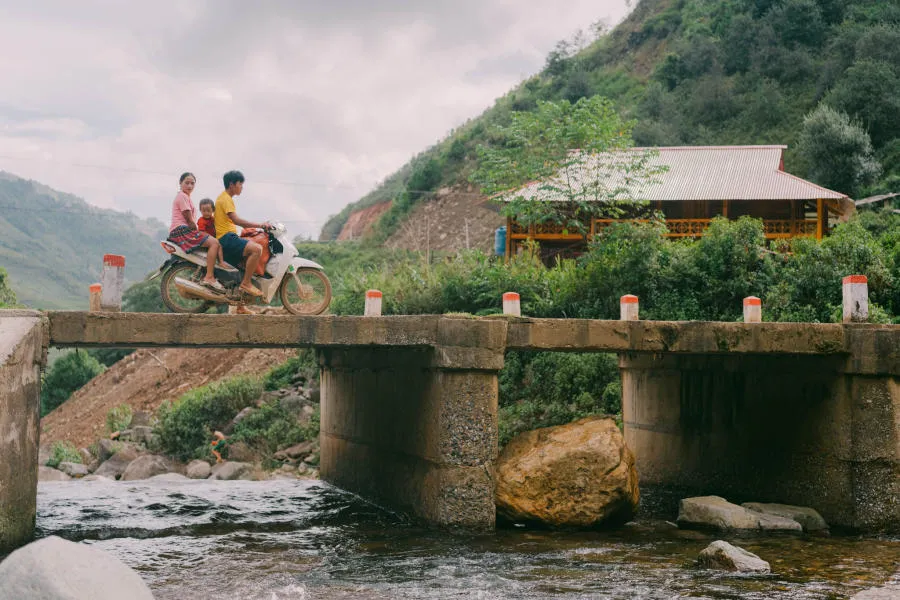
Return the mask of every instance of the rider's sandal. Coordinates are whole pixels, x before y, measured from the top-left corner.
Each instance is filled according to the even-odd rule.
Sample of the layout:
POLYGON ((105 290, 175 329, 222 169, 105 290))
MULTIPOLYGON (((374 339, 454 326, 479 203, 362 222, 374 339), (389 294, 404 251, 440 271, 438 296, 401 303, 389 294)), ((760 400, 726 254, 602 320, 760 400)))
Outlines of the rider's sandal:
POLYGON ((204 280, 200 282, 203 286, 214 291, 219 292, 225 292, 224 287, 217 281, 210 282, 204 280))
POLYGON ((246 287, 242 285, 239 288, 241 292, 242 292, 255 297, 260 297, 263 295, 262 291, 254 287, 246 287))

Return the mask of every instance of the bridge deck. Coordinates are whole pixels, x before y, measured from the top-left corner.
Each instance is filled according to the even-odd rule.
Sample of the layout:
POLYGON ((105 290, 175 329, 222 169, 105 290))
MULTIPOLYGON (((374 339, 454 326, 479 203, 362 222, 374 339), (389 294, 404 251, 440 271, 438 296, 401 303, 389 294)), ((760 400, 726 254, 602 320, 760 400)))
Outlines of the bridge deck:
MULTIPOLYGON (((833 324, 686 322, 639 321, 635 322, 565 319, 474 318, 426 315, 418 316, 364 317, 341 316, 305 317, 274 315, 195 315, 124 313, 46 312, 49 323, 49 346, 61 347, 425 347, 444 345, 520 350, 710 354, 844 354, 848 352, 848 326, 833 324)), ((895 327, 889 333, 896 334, 900 329, 895 327)), ((874 328, 879 326, 852 326, 874 328)))

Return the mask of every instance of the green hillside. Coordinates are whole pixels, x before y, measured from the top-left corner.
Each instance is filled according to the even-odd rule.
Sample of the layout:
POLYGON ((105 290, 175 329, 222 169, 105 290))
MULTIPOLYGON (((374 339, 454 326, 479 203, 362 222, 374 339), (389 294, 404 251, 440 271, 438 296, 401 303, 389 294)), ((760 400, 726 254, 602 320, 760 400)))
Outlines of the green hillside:
POLYGON ((132 282, 142 279, 149 271, 160 265, 165 257, 157 241, 165 236, 165 226, 158 221, 141 219, 132 214, 96 208, 75 196, 55 191, 38 183, 0 172, 0 263, 9 273, 8 283, 15 293, 20 304, 43 309, 86 309, 88 304, 88 285, 99 280, 102 268, 102 255, 109 253, 126 255, 126 279, 132 282))
POLYGON ((786 170, 824 184, 816 169, 796 151, 805 116, 822 104, 846 113, 868 131, 882 169, 876 180, 858 188, 838 190, 856 196, 900 190, 900 44, 900 2, 894 0, 641 0, 626 21, 591 43, 561 42, 549 55, 544 69, 496 102, 494 106, 419 155, 358 202, 331 218, 323 228, 321 239, 334 239, 352 211, 391 199, 394 204, 375 227, 371 241, 380 242, 393 232, 414 204, 427 198, 437 188, 465 182, 473 167, 476 146, 490 141, 491 126, 506 123, 512 111, 531 111, 539 100, 574 100, 599 94, 611 98, 623 115, 636 121, 634 136, 637 145, 787 144, 786 170))

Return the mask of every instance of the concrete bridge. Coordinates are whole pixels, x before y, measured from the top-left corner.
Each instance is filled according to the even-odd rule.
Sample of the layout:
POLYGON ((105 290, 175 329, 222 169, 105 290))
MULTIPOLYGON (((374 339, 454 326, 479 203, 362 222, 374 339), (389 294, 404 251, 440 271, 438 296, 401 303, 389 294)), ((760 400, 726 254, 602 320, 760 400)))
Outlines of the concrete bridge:
POLYGON ((777 501, 815 507, 833 524, 864 530, 900 530, 900 326, 809 324, 558 320, 432 316, 384 317, 319 317, 0 311, 0 548, 22 544, 34 533, 40 372, 48 347, 305 347, 317 349, 322 370, 321 475, 326 480, 375 501, 440 525, 489 530, 494 526, 494 465, 498 452, 498 376, 507 350, 618 352, 622 376, 625 437, 636 456, 642 483, 669 485, 696 492, 723 494, 735 500, 777 501))

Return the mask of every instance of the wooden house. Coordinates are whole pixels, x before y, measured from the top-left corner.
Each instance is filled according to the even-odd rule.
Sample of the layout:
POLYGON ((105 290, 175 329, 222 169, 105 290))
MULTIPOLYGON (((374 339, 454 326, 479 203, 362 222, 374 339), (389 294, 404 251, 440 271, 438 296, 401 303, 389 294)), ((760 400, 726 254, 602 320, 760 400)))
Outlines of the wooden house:
MULTIPOLYGON (((732 219, 747 215, 761 219, 767 239, 810 237, 822 238, 837 221, 847 219, 855 210, 853 202, 844 194, 832 191, 785 172, 783 154, 786 146, 738 146, 634 148, 624 152, 651 154, 648 163, 659 171, 650 179, 631 184, 619 174, 610 173, 609 188, 627 188, 627 195, 644 214, 656 210, 664 215, 669 238, 696 238, 701 236, 716 215, 732 219)), ((511 217, 507 223, 506 256, 516 253, 526 239, 535 239, 544 249, 568 253, 584 247, 586 237, 617 220, 613 219, 593 218, 582 226, 583 233, 572 232, 570 227, 553 223, 540 223, 524 226, 511 217)), ((541 185, 538 181, 518 191, 517 195, 544 201, 566 201, 563 197, 553 198, 541 193, 541 185)))

